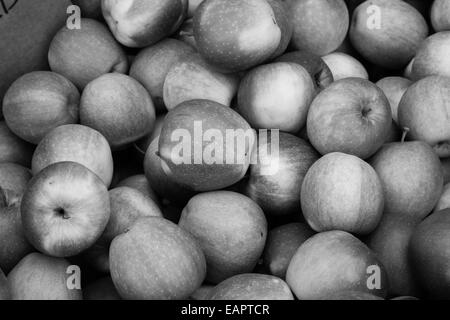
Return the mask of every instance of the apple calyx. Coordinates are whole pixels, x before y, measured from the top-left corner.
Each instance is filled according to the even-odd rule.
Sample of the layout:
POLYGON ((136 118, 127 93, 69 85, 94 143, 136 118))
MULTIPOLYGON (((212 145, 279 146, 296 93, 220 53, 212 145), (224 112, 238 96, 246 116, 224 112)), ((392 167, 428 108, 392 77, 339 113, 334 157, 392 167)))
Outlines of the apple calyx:
POLYGON ((70 215, 68 213, 64 208, 60 207, 59 207, 54 210, 54 211, 56 215, 62 217, 62 219, 66 220, 70 219, 70 215))
POLYGON ((401 143, 404 143, 406 139, 406 137, 410 130, 410 128, 406 127, 404 127, 403 130, 401 141, 401 143))

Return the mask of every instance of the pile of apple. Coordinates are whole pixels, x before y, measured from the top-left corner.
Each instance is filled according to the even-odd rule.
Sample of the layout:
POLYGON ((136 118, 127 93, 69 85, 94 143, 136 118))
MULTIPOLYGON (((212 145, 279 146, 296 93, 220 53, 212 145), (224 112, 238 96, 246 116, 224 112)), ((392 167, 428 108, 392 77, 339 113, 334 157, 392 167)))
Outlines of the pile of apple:
MULTIPOLYGON (((55 34, 48 51, 49 71, 35 71, 19 77, 3 96, 0 130, 0 299, 321 299, 450 299, 450 183, 450 146, 450 0, 386 0, 72 0, 83 12, 78 29, 65 26, 55 34), (263 162, 250 163, 251 156, 274 143, 246 144, 244 163, 175 163, 173 133, 180 128, 192 134, 197 123, 225 135, 226 130, 280 129, 276 174, 268 174, 263 162), (81 280, 77 279, 77 266, 81 268, 81 280)), ((209 143, 194 146, 203 150, 209 143)))

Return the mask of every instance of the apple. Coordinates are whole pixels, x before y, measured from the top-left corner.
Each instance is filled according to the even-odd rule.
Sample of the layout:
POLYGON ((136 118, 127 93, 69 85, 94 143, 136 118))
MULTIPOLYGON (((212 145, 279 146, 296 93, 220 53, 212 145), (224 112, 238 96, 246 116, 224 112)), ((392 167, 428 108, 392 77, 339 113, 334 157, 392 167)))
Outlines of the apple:
POLYGON ((266 244, 264 251, 264 264, 271 274, 283 279, 285 278, 287 269, 292 258, 300 246, 308 239, 316 233, 306 224, 302 223, 290 223, 275 228, 269 231, 266 244))
POLYGON ((381 180, 385 195, 385 213, 400 216, 405 216, 414 221, 420 221, 430 213, 442 194, 443 184, 442 168, 439 159, 430 146, 423 142, 417 141, 386 144, 382 147, 370 161, 381 180))
POLYGON ((127 187, 135 189, 139 191, 144 195, 148 197, 158 204, 159 202, 158 196, 157 196, 155 192, 151 187, 147 179, 144 174, 137 174, 139 175, 134 175, 127 178, 126 178, 118 183, 116 187, 127 187))
POLYGON ((244 193, 260 205, 264 212, 269 215, 287 215, 300 212, 300 192, 304 177, 309 169, 319 157, 318 153, 308 143, 301 139, 287 133, 280 132, 277 140, 272 140, 272 137, 265 142, 260 139, 257 151, 259 158, 259 162, 250 164, 250 169, 248 175, 248 179, 244 184, 244 193), (278 150, 277 154, 273 154, 274 150, 274 143, 278 144, 278 150))
POLYGON ((82 16, 88 18, 98 19, 102 17, 102 11, 101 4, 102 0, 72 0, 72 3, 80 7, 82 16))
POLYGON ((352 21, 349 33, 352 44, 363 57, 372 63, 385 68, 398 69, 406 66, 416 53, 421 43, 428 35, 429 30, 426 20, 414 7, 403 1, 379 0, 370 0, 365 2, 358 6, 353 14, 352 21), (377 10, 370 10, 375 6, 377 10))
POLYGON ((130 0, 125 2, 118 0, 102 0, 102 8, 104 17, 115 38, 122 44, 128 47, 135 47, 140 48, 154 44, 176 31, 187 14, 188 4, 188 0, 130 0))
POLYGON ((234 184, 241 180, 249 168, 251 155, 254 147, 255 133, 247 122, 236 112, 228 107, 209 100, 192 100, 183 103, 169 112, 165 118, 159 141, 159 155, 164 172, 177 183, 193 191, 211 191, 225 188, 234 184))
POLYGON ((257 0, 204 0, 194 14, 194 36, 199 51, 208 62, 222 69, 229 71, 242 71, 262 63, 270 58, 274 58, 274 54, 283 52, 288 43, 285 39, 290 38, 291 34, 282 34, 290 31, 285 28, 288 23, 285 11, 281 16, 280 4, 275 1, 257 0))
POLYGON ((364 66, 358 60, 352 56, 348 54, 340 52, 334 52, 329 54, 322 57, 323 60, 329 68, 335 81, 343 79, 352 77, 356 78, 369 79, 368 73, 364 66))
POLYGON ((435 212, 450 208, 450 184, 446 184, 443 189, 442 195, 441 195, 439 200, 434 209, 434 213, 435 212))
POLYGON ((34 146, 24 141, 18 137, 9 129, 7 125, 4 121, 0 121, 0 163, 5 162, 10 162, 18 164, 26 167, 30 167, 34 146))
POLYGON ((442 166, 443 170, 444 178, 444 184, 446 184, 450 182, 450 158, 444 158, 446 159, 441 159, 442 166))
POLYGON ((227 191, 218 191, 199 194, 193 197, 184 208, 178 225, 196 238, 206 257, 207 269, 206 279, 212 283, 218 283, 234 275, 250 272, 254 269, 263 251, 267 235, 267 223, 264 213, 257 204, 245 196, 238 193, 227 191))
POLYGON ((118 149, 123 148, 141 138, 152 131, 155 120, 155 109, 151 98, 146 89, 136 80, 128 76, 117 73, 112 73, 101 76, 88 84, 85 88, 81 97, 80 106, 80 123, 97 130, 105 137, 113 149, 118 149))
POLYGON ((435 0, 432 5, 431 10, 431 22, 433 27, 435 31, 439 32, 440 31, 446 31, 450 30, 450 4, 445 0, 435 0))
POLYGON ((317 232, 340 230, 356 234, 369 234, 374 230, 380 221, 384 207, 384 198, 382 184, 375 171, 369 164, 354 156, 341 153, 331 153, 326 155, 313 164, 306 174, 301 190, 301 204, 304 217, 310 226, 317 232))
POLYGON ((450 57, 448 53, 450 49, 450 31, 441 31, 430 36, 422 42, 416 54, 412 67, 412 73, 411 77, 415 80, 419 80, 428 76, 435 75, 450 77, 450 57))
POLYGON ((0 243, 2 243, 0 250, 0 269, 8 273, 24 256, 33 251, 33 249, 26 239, 22 225, 20 210, 20 202, 21 194, 17 194, 11 190, 0 188, 0 243))
POLYGON ((386 139, 392 124, 392 117, 389 102, 381 89, 367 80, 356 78, 349 78, 335 82, 318 94, 311 104, 307 120, 307 134, 313 146, 323 155, 333 152, 341 152, 351 154, 366 159, 375 153, 382 145, 386 139))
POLYGON ((152 300, 175 299, 186 299, 200 287, 206 275, 206 264, 204 254, 195 239, 188 233, 170 221, 158 217, 140 218, 130 227, 129 231, 115 238, 111 244, 110 255, 111 277, 120 296, 125 299, 147 299, 152 300))
POLYGON ((450 112, 450 105, 448 102, 450 98, 450 78, 439 76, 432 76, 421 79, 410 86, 402 98, 398 108, 398 119, 400 126, 409 130, 410 139, 423 141, 431 145, 437 154, 441 157, 450 157, 450 120, 448 116, 450 112))
POLYGON ((389 101, 392 113, 392 117, 396 124, 398 122, 398 107, 402 97, 406 91, 412 83, 412 81, 408 79, 401 77, 385 77, 377 82, 376 84, 385 94, 389 101))
POLYGON ((240 85, 238 95, 238 111, 250 124, 253 128, 272 129, 279 129, 286 132, 295 133, 301 130, 305 125, 309 107, 315 95, 315 86, 310 75, 306 69, 296 63, 278 62, 257 67, 246 74, 240 85))
POLYGON ((344 0, 286 0, 294 27, 294 30, 291 45, 295 50, 306 50, 321 56, 325 55, 337 49, 344 40, 349 27, 349 13, 344 0))
POLYGON ((334 81, 331 71, 324 61, 318 56, 312 53, 305 51, 295 51, 286 53, 275 60, 277 62, 288 62, 297 63, 308 71, 317 89, 322 90, 329 85, 334 81))
POLYGON ((450 210, 446 209, 432 214, 417 226, 411 238, 410 245, 410 254, 413 271, 421 286, 429 297, 439 299, 450 299, 450 275, 448 271, 450 267, 450 252, 448 246, 450 239, 450 210))
POLYGON ((79 89, 83 89, 88 83, 102 75, 111 72, 126 73, 128 70, 128 61, 125 52, 115 40, 107 28, 101 23, 95 20, 82 18, 80 22, 82 29, 70 29, 66 26, 61 29, 55 36, 51 42, 48 54, 49 63, 51 70, 64 76, 76 85, 79 89))
POLYGON ((238 89, 239 80, 236 75, 229 75, 221 73, 207 63, 198 55, 192 55, 173 64, 166 75, 163 88, 163 97, 165 105, 168 110, 172 110, 178 105, 183 102, 196 99, 204 99, 214 101, 229 106, 238 89))
POLYGON ((349 233, 342 231, 328 231, 315 235, 302 244, 293 257, 289 265, 286 276, 286 282, 299 300, 311 300, 320 299, 338 291, 355 291, 367 293, 382 297, 386 296, 388 281, 384 268, 376 256, 365 244, 349 233))
POLYGON ((111 277, 108 276, 103 278, 99 279, 88 285, 83 289, 83 299, 86 300, 121 300, 121 299, 112 281, 111 277))
POLYGON ((294 300, 292 293, 285 281, 279 278, 269 275, 245 273, 247 274, 240 274, 227 279, 212 289, 209 295, 209 300, 294 300))
POLYGON ((199 301, 208 300, 208 298, 212 290, 215 286, 211 285, 207 285, 205 284, 198 288, 189 298, 191 300, 195 300, 199 301))
POLYGON ((6 276, 5 275, 1 269, 0 270, 0 300, 9 300, 10 298, 9 290, 6 276))
POLYGON ((194 52, 194 49, 190 46, 181 41, 174 39, 165 39, 158 43, 141 50, 136 57, 131 65, 130 72, 130 76, 140 82, 147 90, 150 94, 158 111, 164 111, 165 109, 163 98, 163 93, 164 81, 171 67, 178 62, 185 60, 188 56, 194 52))
POLYGON ((3 162, 5 163, 0 163, 0 189, 10 190, 17 194, 21 195, 25 192, 27 185, 29 181, 32 177, 31 171, 29 169, 17 164, 13 163, 3 162))
POLYGON ((289 8, 285 2, 278 0, 266 0, 272 8, 274 12, 275 16, 275 20, 280 28, 281 30, 281 37, 280 42, 276 51, 272 55, 269 59, 273 59, 283 54, 287 49, 291 41, 293 34, 293 26, 289 12, 289 8))
POLYGON ((66 161, 73 161, 81 164, 95 173, 102 179, 106 186, 110 185, 112 179, 113 169, 113 161, 110 147, 105 137, 95 130, 85 126, 79 125, 64 125, 54 129, 44 137, 36 149, 32 161, 32 172, 35 175, 46 167, 54 163, 66 161))
POLYGON ((330 294, 320 299, 323 300, 328 300, 332 301, 345 300, 349 301, 352 300, 368 300, 366 301, 375 300, 384 300, 384 299, 380 297, 366 292, 354 291, 338 291, 330 294))
POLYGON ((67 257, 76 255, 93 245, 101 235, 107 224, 110 216, 110 207, 108 191, 105 185, 97 175, 82 165, 74 162, 60 162, 48 166, 33 177, 22 199, 21 208, 22 223, 27 237, 31 244, 40 251, 48 255, 59 257, 67 257))
POLYGON ((35 71, 27 74, 21 77, 13 83, 6 93, 3 102, 3 114, 8 127, 19 137, 33 144, 38 144, 48 132, 60 125, 77 123, 79 118, 78 113, 78 108, 80 99, 80 95, 75 85, 61 75, 52 72, 42 71, 35 71))
MULTIPOLYGON (((57 31, 66 23, 67 17, 67 9, 72 3, 68 0, 57 1, 51 0, 42 0, 38 1, 32 0, 10 1, 3 1, 1 22, 2 26, 0 30, 0 38, 2 42, 2 49, 0 65, 0 102, 3 98, 4 94, 10 85, 18 78, 23 75, 32 71, 48 69, 47 57, 49 44, 57 31)), ((0 109, 0 120, 2 117, 0 109)))
POLYGON ((70 289, 67 284, 68 278, 71 275, 66 272, 71 265, 66 259, 51 257, 38 253, 31 253, 20 261, 8 275, 8 285, 10 289, 11 296, 13 300, 82 300, 82 293, 80 289, 70 289))

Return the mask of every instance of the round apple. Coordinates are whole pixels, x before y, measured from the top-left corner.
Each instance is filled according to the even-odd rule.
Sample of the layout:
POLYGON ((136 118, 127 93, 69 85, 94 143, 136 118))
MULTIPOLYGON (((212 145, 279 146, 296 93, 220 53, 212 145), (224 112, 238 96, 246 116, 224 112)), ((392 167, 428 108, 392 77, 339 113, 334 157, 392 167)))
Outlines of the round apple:
POLYGON ((326 64, 330 70, 335 81, 347 78, 360 78, 368 80, 369 78, 368 72, 362 64, 362 63, 352 56, 348 54, 340 52, 334 52, 329 54, 322 57, 323 60, 326 64))
POLYGON ((426 20, 414 7, 403 1, 379 0, 370 0, 365 2, 358 6, 353 14, 351 26, 349 34, 352 44, 363 57, 369 61, 377 65, 385 68, 398 69, 405 67, 414 56, 421 43, 428 35, 429 30, 426 20))
POLYGON ((433 27, 437 32, 442 31, 446 31, 450 30, 450 3, 445 0, 434 0, 431 9, 431 22, 433 27))
POLYGON ((54 163, 66 161, 78 162, 98 175, 108 187, 111 183, 113 171, 113 161, 110 147, 106 139, 97 131, 88 127, 80 125, 65 125, 56 128, 46 135, 37 147, 32 160, 32 171, 34 175, 46 167, 54 163))
POLYGON ((48 57, 51 70, 64 76, 76 85, 79 89, 83 89, 88 83, 102 75, 111 72, 126 73, 128 70, 128 60, 126 54, 110 33, 108 29, 100 22, 90 19, 80 19, 81 29, 70 29, 65 26, 56 34, 50 46, 48 57))
POLYGON ((108 191, 105 185, 97 175, 85 167, 75 162, 60 162, 48 166, 32 179, 22 199, 21 208, 22 221, 26 236, 32 245, 45 254, 60 257, 68 257, 78 254, 92 246, 101 235, 108 222, 110 214, 110 207, 108 191))
POLYGON ((400 77, 387 77, 378 81, 376 84, 385 94, 389 101, 391 107, 392 115, 393 120, 398 124, 398 109, 401 99, 406 91, 412 83, 412 81, 408 79, 400 77))
POLYGON ((322 155, 333 152, 341 152, 351 154, 365 159, 373 155, 385 142, 392 123, 392 117, 389 102, 383 92, 375 85, 367 80, 355 78, 349 78, 335 82, 318 94, 311 105, 307 120, 307 133, 312 144, 322 155))
POLYGON ((208 300, 294 300, 292 293, 287 284, 281 279, 274 276, 261 274, 254 274, 248 273, 234 276, 225 280, 212 289, 208 296, 208 300))
POLYGON ((249 177, 244 184, 244 193, 258 203, 266 214, 275 215, 286 215, 297 213, 301 210, 300 203, 300 192, 304 177, 313 163, 319 159, 319 155, 308 143, 301 139, 287 133, 280 132, 278 136, 274 138, 272 134, 266 143, 260 139, 257 151, 258 157, 258 162, 250 164, 249 177))
POLYGON ((206 264, 204 255, 196 241, 191 235, 171 222, 159 217, 143 218, 136 221, 127 232, 115 238, 111 244, 110 253, 111 276, 115 286, 121 297, 125 299, 147 299, 151 300, 174 299, 187 299, 202 283, 206 274, 206 264))
POLYGON ((380 221, 384 207, 384 198, 382 184, 375 171, 369 164, 354 156, 341 153, 330 153, 314 163, 305 176, 301 190, 301 202, 303 214, 308 223, 314 230, 319 232, 335 230, 341 230, 356 234, 368 234, 374 230, 380 221))
POLYGON ((187 13, 188 7, 188 0, 127 0, 126 2, 122 0, 102 0, 102 9, 104 17, 115 38, 122 44, 128 47, 136 47, 140 48, 154 44, 177 30, 187 13))
POLYGON ((257 67, 249 72, 242 81, 239 88, 238 99, 238 111, 254 128, 269 129, 279 129, 287 132, 296 133, 302 129, 305 125, 310 104, 315 95, 315 87, 311 77, 307 70, 299 65, 294 63, 278 62, 257 67))
POLYGON ((80 123, 97 130, 106 138, 113 149, 123 148, 148 134, 152 131, 155 120, 155 109, 151 98, 147 91, 139 82, 128 76, 117 73, 112 73, 101 76, 90 83, 85 87, 82 95, 80 105, 80 123))
POLYGON ((293 35, 291 43, 292 47, 298 50, 306 50, 321 56, 325 55, 337 49, 344 40, 349 27, 349 13, 344 0, 286 0, 294 27, 293 35))
POLYGON ((80 289, 72 289, 67 286, 69 274, 67 272, 71 265, 66 259, 51 257, 38 253, 31 253, 21 260, 8 275, 8 284, 11 296, 13 300, 82 300, 82 293, 80 289))
POLYGON ((431 145, 437 154, 441 157, 450 157, 450 119, 448 116, 450 113, 450 103, 447 102, 450 100, 450 78, 439 76, 429 76, 411 85, 401 99, 398 109, 398 120, 401 127, 409 130, 409 137, 413 140, 418 140, 426 142, 431 145))
POLYGON ((25 75, 16 80, 11 86, 6 93, 3 102, 3 114, 8 127, 17 135, 21 138, 31 143, 38 144, 43 137, 50 131, 60 125, 78 123, 78 110, 80 95, 77 89, 71 82, 61 75, 52 72, 42 71, 36 71, 25 75))
POLYGON ((236 112, 228 107, 209 100, 193 100, 183 103, 169 112, 165 118, 159 141, 159 155, 163 169, 170 178, 184 187, 196 191, 211 191, 225 188, 234 184, 241 180, 247 171, 255 142, 256 135, 247 122, 236 112))
POLYGON ((290 263, 287 272, 286 281, 299 300, 312 300, 321 299, 335 292, 348 290, 368 293, 382 297, 386 297, 388 282, 383 266, 372 251, 358 239, 347 232, 339 231, 329 231, 320 233, 312 237, 302 244, 295 254, 290 263))
POLYGON ((214 283, 218 283, 232 276, 252 271, 256 265, 263 251, 267 233, 267 223, 262 210, 255 202, 241 194, 228 191, 218 191, 216 192, 203 193, 193 197, 183 210, 179 223, 180 227, 190 233, 196 238, 205 254, 207 266, 207 281, 214 283))
POLYGON ((415 81, 432 75, 439 75, 447 77, 450 77, 450 56, 448 53, 450 49, 450 31, 442 31, 429 36, 426 40, 422 42, 417 52, 413 62, 411 76, 415 81))

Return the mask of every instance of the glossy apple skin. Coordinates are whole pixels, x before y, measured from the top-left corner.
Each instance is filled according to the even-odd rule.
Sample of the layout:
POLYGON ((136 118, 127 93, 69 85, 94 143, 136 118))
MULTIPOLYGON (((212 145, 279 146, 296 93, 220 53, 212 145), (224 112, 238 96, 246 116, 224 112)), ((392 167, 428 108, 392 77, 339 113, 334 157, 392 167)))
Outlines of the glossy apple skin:
POLYGON ((195 50, 190 46, 181 41, 174 39, 165 39, 140 51, 132 63, 130 70, 130 76, 140 82, 147 90, 150 94, 158 111, 164 111, 165 109, 163 98, 163 93, 164 81, 171 67, 178 62, 186 59, 186 57, 193 53, 195 50))
POLYGON ((144 170, 148 183, 158 196, 169 201, 184 207, 191 197, 195 196, 195 192, 179 184, 163 170, 161 159, 158 155, 159 136, 149 146, 145 155, 144 164, 144 170))
POLYGON ((147 179, 144 174, 137 174, 139 175, 134 175, 127 178, 126 178, 118 183, 116 187, 129 187, 135 189, 139 191, 144 195, 148 197, 158 204, 159 203, 159 199, 155 192, 151 187, 147 179))
POLYGON ((223 74, 204 61, 198 54, 193 54, 173 64, 166 75, 163 88, 163 95, 164 103, 167 109, 171 110, 183 102, 196 99, 204 99, 214 101, 229 106, 237 91, 239 83, 239 79, 236 75, 228 74, 223 74))
POLYGON ((442 0, 435 0, 432 5, 431 10, 431 22, 433 27, 435 31, 439 32, 440 31, 446 31, 450 30, 450 5, 448 1, 442 0))
POLYGON ((128 59, 124 51, 112 36, 107 28, 100 22, 90 19, 81 19, 81 29, 70 30, 65 26, 56 34, 50 46, 48 57, 51 70, 64 76, 76 85, 79 89, 83 89, 88 83, 102 75, 111 72, 126 73, 128 70, 128 59))
POLYGON ((410 129, 408 135, 410 139, 423 141, 429 144, 441 158, 450 157, 450 119, 447 117, 450 112, 450 105, 448 102, 450 98, 450 78, 439 76, 430 76, 419 81, 410 86, 402 98, 398 110, 399 123, 401 127, 410 129))
POLYGON ((364 66, 357 59, 350 55, 345 53, 339 52, 334 52, 329 54, 322 57, 323 61, 327 64, 332 74, 335 81, 347 78, 356 78, 369 79, 368 73, 364 66))
MULTIPOLYGON (((184 187, 194 191, 211 191, 225 188, 234 184, 241 180, 247 171, 254 145, 246 138, 243 154, 235 154, 236 148, 232 150, 226 150, 226 131, 240 129, 254 137, 255 133, 247 122, 236 112, 228 107, 209 100, 192 100, 183 103, 168 113, 164 122, 159 141, 159 153, 164 170, 171 179, 184 187), (210 164, 202 158, 199 164, 195 164, 194 144, 199 142, 194 136, 194 127, 199 121, 202 125, 203 133, 210 129, 219 131, 224 138, 222 151, 224 156, 228 153, 234 154, 235 162, 227 165, 225 159, 220 163, 214 163, 210 164), (191 140, 190 147, 192 151, 189 163, 176 164, 172 156, 173 150, 181 142, 172 140, 172 135, 175 131, 183 129, 190 133, 191 140)), ((202 141, 202 155, 209 143, 202 141)))
POLYGON ((378 0, 367 1, 357 7, 353 15, 349 34, 353 45, 361 55, 369 61, 377 65, 385 68, 398 69, 405 67, 414 56, 421 43, 428 35, 428 26, 426 21, 422 15, 412 6, 402 1, 378 0), (378 6, 381 19, 380 28, 374 27, 370 28, 368 24, 373 18, 374 13, 368 8, 371 6, 378 6))
POLYGON ((345 38, 349 27, 349 14, 344 0, 286 0, 294 27, 293 37, 290 45, 297 50, 306 50, 321 56, 325 55, 337 49, 345 38))
POLYGON ((61 75, 52 72, 44 71, 37 71, 26 74, 15 81, 8 90, 5 95, 3 102, 3 114, 8 127, 18 136, 26 141, 37 145, 43 137, 50 131, 58 126, 66 124, 73 124, 78 122, 78 110, 80 95, 75 85, 61 75))
POLYGON ((199 194, 191 199, 183 210, 179 223, 180 227, 194 236, 200 245, 206 257, 207 269, 207 280, 212 283, 218 283, 234 275, 250 272, 254 269, 263 251, 267 235, 267 223, 264 213, 257 204, 245 196, 234 192, 224 191, 218 191, 199 194))
POLYGON ((0 188, 10 190, 17 194, 22 195, 26 189, 27 185, 29 181, 32 177, 31 171, 27 168, 17 164, 13 163, 3 162, 5 163, 0 163, 0 188))
POLYGON ((33 249, 27 240, 25 236, 22 224, 20 210, 20 199, 23 194, 17 194, 10 190, 4 189, 0 189, 0 241, 2 245, 0 248, 0 269, 8 273, 24 256, 33 251, 33 249))
POLYGON ((71 161, 80 163, 95 173, 102 179, 106 186, 110 185, 112 179, 113 169, 113 161, 110 147, 105 137, 95 130, 85 126, 79 125, 65 125, 56 128, 46 135, 35 150, 32 161, 32 173, 35 175, 46 167, 54 163, 65 161, 71 161))
POLYGON ((238 111, 250 124, 253 128, 260 129, 279 129, 286 132, 296 133, 302 129, 305 125, 309 107, 315 95, 315 87, 312 78, 306 69, 295 63, 278 62, 257 67, 250 71, 243 79, 240 85, 238 95, 238 111))
POLYGON ((385 141, 392 123, 391 112, 389 102, 383 92, 375 85, 367 80, 355 78, 350 78, 337 81, 318 94, 311 105, 307 120, 307 133, 312 144, 322 155, 333 152, 341 152, 351 154, 366 159, 375 153, 385 141))
POLYGON ((0 162, 10 162, 19 164, 23 166, 28 167, 31 165, 31 161, 34 149, 34 146, 26 142, 18 137, 9 129, 4 121, 0 121, 0 162))
POLYGON ((258 151, 259 161, 255 164, 251 163, 248 181, 244 183, 244 193, 258 203, 266 214, 275 215, 287 215, 300 212, 300 193, 303 180, 307 172, 313 163, 318 160, 320 156, 308 143, 301 139, 287 133, 280 132, 278 144, 278 156, 271 154, 272 142, 270 137, 265 144, 260 140, 258 144, 258 151), (269 168, 274 168, 272 173, 267 175, 267 170, 272 170, 269 168), (260 153, 260 149, 265 150, 260 153))
POLYGON ((72 4, 77 5, 80 7, 82 16, 88 18, 98 19, 102 17, 102 11, 101 4, 102 0, 72 0, 72 4))
POLYGON ((121 300, 120 296, 117 291, 113 283, 111 278, 108 276, 95 281, 95 282, 91 283, 84 288, 83 293, 83 300, 121 300))
POLYGON ((115 238, 111 244, 110 253, 111 277, 121 297, 125 299, 147 299, 151 300, 186 299, 202 284, 206 274, 206 264, 204 254, 194 238, 190 234, 171 222, 162 218, 153 217, 139 219, 127 232, 115 238))
POLYGON ((340 230, 356 234, 368 234, 374 230, 380 221, 384 206, 384 198, 382 184, 375 171, 369 164, 354 156, 341 153, 330 153, 315 162, 305 176, 301 190, 301 200, 303 215, 310 226, 317 232, 340 230))
POLYGON ((13 300, 82 300, 82 294, 81 290, 75 289, 69 289, 67 286, 67 278, 71 275, 66 273, 70 263, 66 260, 62 258, 49 257, 39 253, 31 253, 21 260, 8 275, 8 283, 10 290, 11 296, 13 300))
POLYGON ((450 266, 450 249, 448 245, 450 238, 450 210, 446 209, 432 214, 417 226, 411 238, 410 245, 410 253, 413 271, 421 286, 426 292, 429 297, 440 299, 450 299, 450 276, 448 273, 450 266))
POLYGON ((141 138, 152 131, 155 120, 155 109, 151 97, 147 91, 139 82, 128 76, 117 73, 110 73, 102 76, 89 83, 85 88, 82 95, 80 103, 80 123, 97 130, 106 138, 113 149, 118 149, 123 148, 141 138))
POLYGON ((85 167, 75 162, 60 162, 49 166, 33 177, 22 199, 21 208, 22 221, 26 236, 32 245, 40 251, 48 255, 59 257, 67 257, 76 255, 92 246, 101 235, 107 224, 110 216, 110 207, 108 191, 105 185, 97 175, 85 167))
POLYGON ((307 51, 294 51, 286 53, 279 57, 274 61, 279 62, 290 62, 297 63, 308 71, 317 89, 322 90, 333 82, 334 80, 333 76, 330 69, 326 64, 319 56, 314 54, 307 51))
POLYGON ((1 269, 0 270, 0 300, 8 300, 10 299, 10 295, 8 286, 7 279, 5 275, 1 269))
POLYGON ((431 75, 438 75, 450 77, 450 57, 448 53, 450 49, 450 31, 442 31, 432 35, 423 41, 420 46, 414 59, 411 77, 416 81, 431 75))
POLYGON ((132 0, 125 3, 120 0, 102 0, 102 9, 104 17, 111 31, 117 40, 122 44, 128 47, 135 47, 140 48, 151 45, 166 37, 176 30, 184 19, 187 13, 188 5, 187 0, 132 0))
POLYGON ((275 228, 269 231, 264 252, 264 264, 271 274, 280 278, 285 279, 287 269, 292 258, 300 246, 308 239, 316 233, 306 224, 302 223, 290 223, 275 228))
POLYGON ((269 275, 245 273, 231 277, 222 282, 212 289, 207 300, 294 300, 293 294, 286 283, 281 279, 277 277, 269 275))
POLYGON ((287 270, 286 281, 299 300, 313 300, 325 297, 334 292, 347 290, 358 291, 371 294, 382 297, 386 297, 388 282, 387 277, 383 266, 372 251, 358 239, 347 232, 339 231, 328 231, 316 235, 310 238, 304 243, 299 248, 292 259, 287 270), (380 288, 368 289, 367 282, 370 275, 366 269, 371 266, 379 266, 380 275, 380 288))
POLYGON ((380 89, 382 89, 389 101, 391 107, 392 115, 393 120, 398 124, 398 107, 402 97, 406 91, 412 83, 412 81, 408 79, 400 77, 387 77, 378 81, 376 84, 380 89))
POLYGON ((272 57, 279 47, 283 37, 281 27, 274 10, 268 1, 252 0, 231 0, 227 1, 219 0, 206 0, 200 4, 194 16, 194 36, 199 51, 208 62, 222 69, 230 71, 242 71, 259 64, 272 57), (230 24, 236 28, 229 28, 230 24))

